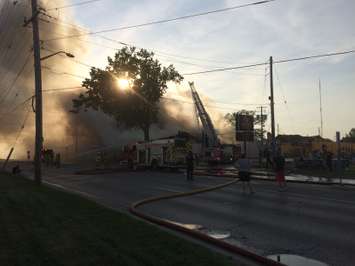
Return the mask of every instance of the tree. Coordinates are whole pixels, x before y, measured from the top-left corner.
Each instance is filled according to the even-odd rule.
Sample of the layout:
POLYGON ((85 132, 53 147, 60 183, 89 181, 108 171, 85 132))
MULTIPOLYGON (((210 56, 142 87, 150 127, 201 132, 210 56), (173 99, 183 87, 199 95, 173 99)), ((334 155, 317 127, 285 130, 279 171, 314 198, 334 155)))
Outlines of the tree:
POLYGON ((355 142, 355 128, 352 128, 349 132, 342 140, 344 142, 355 142))
POLYGON ((82 86, 86 88, 86 92, 73 100, 74 112, 79 112, 83 107, 86 112, 89 107, 97 111, 101 111, 115 119, 118 125, 122 125, 128 128, 137 128, 142 130, 146 141, 150 139, 150 128, 152 124, 158 122, 159 104, 160 99, 165 93, 167 89, 167 82, 174 82, 179 83, 184 79, 175 69, 172 64, 167 67, 162 67, 158 60, 154 59, 154 53, 148 51, 144 49, 137 50, 135 47, 124 47, 115 54, 114 58, 108 57, 108 66, 103 70, 96 68, 91 68, 90 77, 86 79, 82 82, 82 86), (123 84, 126 88, 119 88, 123 84))

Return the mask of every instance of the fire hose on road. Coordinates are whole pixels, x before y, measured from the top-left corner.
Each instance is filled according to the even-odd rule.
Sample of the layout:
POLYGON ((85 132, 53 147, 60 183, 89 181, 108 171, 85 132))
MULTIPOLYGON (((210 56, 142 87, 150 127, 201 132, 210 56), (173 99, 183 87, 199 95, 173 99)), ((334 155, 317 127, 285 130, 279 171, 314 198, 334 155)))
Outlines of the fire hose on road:
POLYGON ((236 183, 240 181, 238 179, 219 185, 215 186, 191 191, 180 193, 176 193, 164 196, 148 198, 134 203, 131 205, 129 210, 132 214, 145 220, 153 223, 176 231, 181 232, 192 237, 213 245, 234 254, 243 256, 250 259, 263 265, 278 266, 284 265, 283 264, 262 256, 254 253, 247 250, 217 239, 195 230, 189 229, 176 223, 169 221, 163 219, 158 217, 146 214, 143 212, 138 210, 138 207, 151 203, 160 201, 170 199, 185 197, 221 189, 236 183))

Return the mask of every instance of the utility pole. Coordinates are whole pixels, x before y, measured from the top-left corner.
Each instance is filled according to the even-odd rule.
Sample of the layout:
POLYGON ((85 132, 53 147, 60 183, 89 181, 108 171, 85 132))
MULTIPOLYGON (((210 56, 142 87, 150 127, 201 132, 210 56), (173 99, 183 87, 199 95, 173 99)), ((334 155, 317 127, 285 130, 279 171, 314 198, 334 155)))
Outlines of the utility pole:
POLYGON ((260 142, 259 159, 259 165, 262 166, 263 155, 264 149, 264 122, 263 111, 264 107, 262 106, 260 106, 260 127, 261 133, 260 137, 260 142))
POLYGON ((319 78, 319 92, 320 108, 320 124, 321 122, 320 129, 320 136, 323 137, 323 115, 322 100, 322 94, 321 85, 321 81, 319 78))
POLYGON ((32 19, 31 17, 33 32, 33 39, 34 61, 35 83, 35 165, 35 181, 39 186, 42 182, 41 159, 41 155, 43 143, 43 135, 42 112, 42 88, 41 67, 40 44, 39 33, 38 20, 38 16, 39 12, 38 7, 37 0, 31 0, 32 12, 32 19))
POLYGON ((75 124, 75 146, 74 144, 75 150, 75 155, 78 155, 78 124, 75 124))
POLYGON ((265 144, 264 143, 264 121, 265 123, 263 116, 264 118, 264 106, 260 106, 259 109, 260 107, 260 122, 261 138, 261 145, 265 144))
POLYGON ((275 123, 274 104, 274 97, 273 73, 273 58, 271 55, 270 60, 270 98, 269 96, 270 101, 271 119, 271 123, 272 145, 272 156, 274 157, 276 154, 276 149, 275 130, 275 123))

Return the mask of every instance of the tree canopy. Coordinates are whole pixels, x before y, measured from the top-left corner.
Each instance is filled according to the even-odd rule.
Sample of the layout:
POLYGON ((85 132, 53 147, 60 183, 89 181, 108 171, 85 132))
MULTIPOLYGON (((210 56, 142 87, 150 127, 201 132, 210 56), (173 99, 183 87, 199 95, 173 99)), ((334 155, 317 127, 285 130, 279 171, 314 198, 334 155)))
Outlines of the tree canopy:
POLYGON ((344 142, 355 142, 355 128, 352 128, 348 134, 341 140, 344 142))
POLYGON ((144 49, 137 50, 135 47, 124 47, 115 54, 114 58, 108 57, 108 64, 105 70, 97 68, 91 68, 90 74, 90 78, 85 79, 82 84, 86 91, 73 101, 74 112, 79 112, 82 108, 86 111, 90 108, 97 111, 101 111, 117 120, 118 125, 122 125, 128 128, 137 128, 143 130, 145 140, 150 140, 150 126, 158 121, 159 107, 158 103, 167 90, 167 82, 174 82, 179 83, 184 79, 175 69, 172 64, 167 67, 163 67, 158 60, 154 59, 154 53, 148 51, 144 49), (119 88, 123 85, 126 88, 119 88))

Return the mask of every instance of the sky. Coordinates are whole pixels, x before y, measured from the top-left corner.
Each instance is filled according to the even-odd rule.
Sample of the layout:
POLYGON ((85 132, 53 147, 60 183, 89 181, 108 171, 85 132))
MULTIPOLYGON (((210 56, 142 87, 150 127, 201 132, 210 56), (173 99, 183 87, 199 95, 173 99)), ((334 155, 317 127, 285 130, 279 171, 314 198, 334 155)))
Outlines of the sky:
MULTIPOLYGON (((268 4, 255 6, 178 21, 138 28, 111 32, 100 35, 154 51, 163 65, 173 64, 180 73, 189 73, 217 68, 267 62, 271 56, 276 60, 355 49, 355 17, 352 12, 355 8, 355 0, 277 0, 268 4)), ((320 126, 319 79, 321 79, 324 125, 324 136, 333 139, 337 130, 343 135, 355 126, 354 104, 355 94, 355 54, 329 58, 280 64, 274 66, 275 116, 280 134, 292 134, 317 135, 320 126)), ((62 20, 74 22, 92 31, 108 29, 181 16, 253 2, 245 0, 227 0, 223 1, 201 0, 120 0, 102 0, 88 4, 52 12, 53 16, 59 16, 62 20)), ((198 91, 216 103, 208 111, 222 113, 233 112, 244 109, 257 111, 259 106, 265 104, 269 115, 269 69, 262 66, 254 68, 197 75, 185 76, 185 81, 181 86, 188 88, 187 81, 194 81, 198 91)), ((93 35, 80 38, 88 43, 89 49, 84 53, 74 55, 79 59, 99 67, 105 67, 108 56, 114 56, 114 48, 118 49, 123 46, 93 35)), ((54 6, 60 6, 64 1, 52 1, 54 6)), ((82 1, 78 0, 69 3, 77 3, 82 1)))

